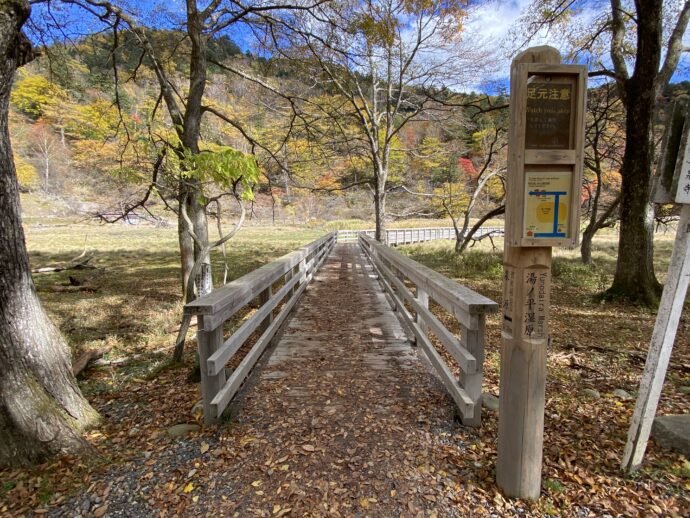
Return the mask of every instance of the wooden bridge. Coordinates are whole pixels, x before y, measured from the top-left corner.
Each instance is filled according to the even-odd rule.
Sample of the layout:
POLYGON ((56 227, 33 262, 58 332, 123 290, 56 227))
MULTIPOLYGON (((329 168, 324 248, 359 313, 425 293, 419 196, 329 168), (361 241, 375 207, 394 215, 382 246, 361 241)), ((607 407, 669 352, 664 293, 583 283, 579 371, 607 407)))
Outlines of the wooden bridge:
POLYGON ((329 408, 343 420, 342 409, 349 408, 351 422, 359 422, 366 412, 392 413, 409 402, 410 387, 400 388, 406 372, 413 371, 439 380, 456 405, 464 425, 477 426, 481 423, 481 399, 484 353, 485 315, 498 309, 496 303, 376 241, 363 232, 359 234, 357 242, 338 243, 337 234, 332 233, 244 276, 187 305, 184 310, 198 318, 198 340, 205 422, 209 424, 217 420, 244 385, 250 393, 269 389, 266 385, 280 383, 284 390, 271 390, 277 404, 298 409, 329 408), (373 409, 364 404, 352 406, 359 392, 372 390, 386 397, 383 408, 373 409), (326 384, 335 372, 346 379, 338 397, 324 398, 326 384), (430 302, 456 319, 461 331, 457 337, 430 308, 430 302), (457 377, 445 357, 460 368, 457 377))
MULTIPOLYGON (((393 246, 418 243, 442 239, 451 240, 456 239, 456 232, 454 227, 433 227, 431 228, 411 228, 389 229, 385 230, 385 237, 384 242, 390 246, 393 246)), ((341 230, 337 231, 337 242, 357 242, 360 235, 365 235, 371 237, 375 237, 375 230, 341 230)), ((474 234, 473 239, 480 240, 486 237, 497 236, 503 236, 504 232, 503 227, 490 227, 482 226, 474 234)))

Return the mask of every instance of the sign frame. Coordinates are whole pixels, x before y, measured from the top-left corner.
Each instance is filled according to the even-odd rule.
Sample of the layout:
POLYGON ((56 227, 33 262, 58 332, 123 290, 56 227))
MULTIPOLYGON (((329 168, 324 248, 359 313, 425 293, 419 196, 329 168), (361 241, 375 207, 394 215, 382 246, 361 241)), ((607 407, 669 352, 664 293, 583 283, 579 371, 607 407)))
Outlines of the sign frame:
POLYGON ((507 176, 506 201, 506 228, 505 243, 510 246, 527 247, 575 247, 579 243, 583 165, 587 70, 585 65, 573 65, 534 63, 514 63, 511 78, 511 91, 515 92, 514 123, 509 134, 509 159, 510 169, 507 176), (539 84, 552 82, 556 85, 570 84, 570 120, 568 149, 526 149, 528 88, 537 82, 539 84), (536 237, 526 235, 525 194, 527 173, 540 172, 571 172, 568 211, 565 236, 536 237))

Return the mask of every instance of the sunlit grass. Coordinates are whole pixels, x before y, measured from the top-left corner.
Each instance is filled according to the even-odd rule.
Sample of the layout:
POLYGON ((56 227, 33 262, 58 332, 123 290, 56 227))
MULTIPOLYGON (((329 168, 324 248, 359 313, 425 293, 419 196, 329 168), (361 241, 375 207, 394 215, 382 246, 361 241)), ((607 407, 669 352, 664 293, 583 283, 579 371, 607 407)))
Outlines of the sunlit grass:
MULTIPOLYGON (((113 345, 111 356, 157 350, 173 343, 182 310, 181 284, 177 229, 171 228, 138 227, 122 225, 72 224, 63 226, 26 225, 27 243, 33 268, 59 264, 78 256, 85 249, 93 258, 89 264, 97 268, 34 275, 34 279, 42 301, 74 350, 113 345), (68 285, 70 276, 93 288, 94 292, 59 292, 61 285, 68 285)), ((239 277, 323 235, 324 231, 286 227, 247 227, 227 244, 229 280, 239 277)), ((212 253, 215 286, 222 282, 223 258, 220 249, 212 253)))

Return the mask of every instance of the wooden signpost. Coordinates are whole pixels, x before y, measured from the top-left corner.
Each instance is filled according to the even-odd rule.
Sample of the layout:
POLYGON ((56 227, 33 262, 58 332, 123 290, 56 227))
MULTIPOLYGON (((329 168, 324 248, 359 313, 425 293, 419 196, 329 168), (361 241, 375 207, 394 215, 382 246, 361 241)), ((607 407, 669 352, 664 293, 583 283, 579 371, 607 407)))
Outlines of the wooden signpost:
POLYGON ((540 495, 547 346, 549 341, 549 324, 551 269, 551 251, 553 246, 577 246, 579 236, 580 200, 582 176, 586 82, 586 67, 578 65, 562 65, 559 52, 551 47, 543 46, 529 49, 515 57, 511 67, 509 152, 506 208, 502 337, 500 384, 497 484, 507 496, 534 499, 540 495))
POLYGON ((659 400, 687 291, 690 274, 690 109, 677 102, 667 124, 655 185, 654 201, 658 203, 676 203, 682 205, 674 247, 646 362, 622 460, 622 469, 628 472, 636 470, 642 462, 659 400))

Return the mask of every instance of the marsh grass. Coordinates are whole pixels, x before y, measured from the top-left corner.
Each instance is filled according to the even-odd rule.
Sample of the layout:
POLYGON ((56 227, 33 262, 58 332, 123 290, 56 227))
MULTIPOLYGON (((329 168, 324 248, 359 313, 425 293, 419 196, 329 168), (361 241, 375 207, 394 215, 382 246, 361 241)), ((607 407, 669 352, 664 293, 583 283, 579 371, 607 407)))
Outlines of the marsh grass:
MULTIPOLYGON (((34 280, 42 301, 67 340, 74 354, 81 350, 109 345, 114 346, 107 358, 111 359, 127 355, 144 354, 142 360, 116 372, 117 385, 129 379, 145 377, 161 367, 168 355, 145 355, 171 345, 178 329, 182 307, 177 229, 110 225, 72 224, 67 226, 27 225, 26 234, 32 267, 48 266, 68 261, 82 252, 85 246, 94 257, 91 263, 97 269, 68 271, 35 275, 34 280), (94 293, 84 292, 73 293, 54 291, 62 285, 68 285, 70 276, 95 289, 94 293)), ((229 280, 239 277, 319 237, 324 231, 287 227, 247 227, 227 244, 229 280)), ((212 253, 215 286, 222 282, 223 258, 219 249, 212 253)), ((100 379, 92 389, 96 391, 107 390, 100 379)))

